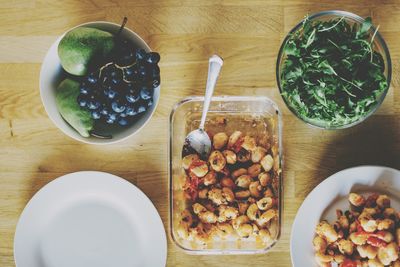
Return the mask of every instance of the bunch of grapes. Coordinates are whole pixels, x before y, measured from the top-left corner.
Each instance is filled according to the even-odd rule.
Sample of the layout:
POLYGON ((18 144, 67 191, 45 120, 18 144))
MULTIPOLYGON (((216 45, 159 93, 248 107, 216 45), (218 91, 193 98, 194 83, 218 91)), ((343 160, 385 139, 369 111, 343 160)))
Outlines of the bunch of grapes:
POLYGON ((160 85, 160 70, 158 63, 160 59, 160 55, 155 52, 146 53, 145 49, 135 49, 127 40, 123 40, 115 55, 113 60, 96 71, 91 73, 82 80, 80 84, 80 94, 77 100, 80 107, 89 110, 93 119, 110 124, 117 124, 121 126, 126 126, 132 124, 140 115, 145 113, 147 109, 153 105, 153 99, 154 89, 160 85))

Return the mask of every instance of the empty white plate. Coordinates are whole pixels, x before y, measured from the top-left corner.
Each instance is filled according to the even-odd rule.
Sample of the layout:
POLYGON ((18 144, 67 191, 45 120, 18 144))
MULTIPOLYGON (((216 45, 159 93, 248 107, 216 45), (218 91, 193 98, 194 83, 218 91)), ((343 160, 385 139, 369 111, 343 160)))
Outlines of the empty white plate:
POLYGON ((350 192, 356 192, 364 194, 375 192, 387 194, 391 199, 392 206, 398 211, 400 211, 400 171, 386 167, 370 166, 362 166, 343 170, 331 176, 319 184, 306 198, 298 211, 292 227, 290 247, 292 263, 294 267, 316 267, 318 266, 314 259, 314 252, 312 242, 315 235, 315 227, 323 218, 332 223, 336 220, 336 209, 348 210, 350 206, 347 199, 350 192))
POLYGON ((14 256, 17 267, 162 267, 166 265, 167 245, 165 231, 162 222, 156 209, 146 195, 131 183, 119 177, 110 174, 99 172, 78 172, 63 176, 51 182, 42 188, 29 202, 22 213, 17 226, 14 242, 14 256))

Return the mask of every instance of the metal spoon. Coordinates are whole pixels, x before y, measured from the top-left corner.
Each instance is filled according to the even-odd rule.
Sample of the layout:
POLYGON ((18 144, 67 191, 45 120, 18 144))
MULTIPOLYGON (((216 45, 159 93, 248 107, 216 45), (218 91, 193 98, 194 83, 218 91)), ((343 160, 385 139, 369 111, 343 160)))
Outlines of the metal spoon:
POLYGON ((207 114, 216 83, 223 63, 223 59, 217 55, 213 55, 209 60, 209 66, 208 75, 205 94, 202 115, 201 120, 199 128, 189 133, 186 138, 184 148, 197 152, 201 158, 206 159, 210 153, 211 149, 211 142, 210 138, 204 129, 207 114))

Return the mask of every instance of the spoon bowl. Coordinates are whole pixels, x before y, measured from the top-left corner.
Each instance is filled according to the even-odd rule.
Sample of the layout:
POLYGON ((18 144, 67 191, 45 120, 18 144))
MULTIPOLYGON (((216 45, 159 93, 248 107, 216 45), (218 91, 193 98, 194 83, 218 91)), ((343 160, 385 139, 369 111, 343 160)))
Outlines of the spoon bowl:
POLYGON ((201 120, 200 124, 198 129, 194 130, 188 134, 185 140, 185 143, 182 155, 186 151, 193 151, 197 153, 202 159, 206 159, 210 153, 212 144, 209 136, 204 129, 205 122, 211 99, 221 68, 223 64, 223 59, 217 55, 213 55, 209 60, 209 66, 207 83, 201 120))

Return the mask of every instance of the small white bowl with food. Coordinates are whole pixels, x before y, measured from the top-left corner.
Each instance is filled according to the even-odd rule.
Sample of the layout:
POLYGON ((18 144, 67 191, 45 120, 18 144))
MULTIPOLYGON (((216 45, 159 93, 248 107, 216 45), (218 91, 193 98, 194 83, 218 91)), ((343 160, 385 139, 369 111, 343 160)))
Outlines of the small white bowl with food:
POLYGON ((67 135, 81 142, 92 144, 108 144, 121 141, 140 131, 153 115, 158 103, 160 94, 160 71, 158 64, 160 57, 158 53, 152 52, 150 48, 142 38, 132 31, 125 27, 126 18, 122 25, 108 22, 91 22, 80 25, 68 31, 55 41, 46 55, 41 68, 40 79, 40 93, 43 104, 48 115, 57 127, 67 135))

